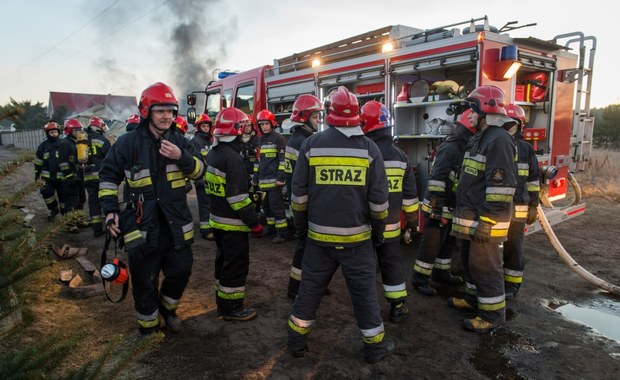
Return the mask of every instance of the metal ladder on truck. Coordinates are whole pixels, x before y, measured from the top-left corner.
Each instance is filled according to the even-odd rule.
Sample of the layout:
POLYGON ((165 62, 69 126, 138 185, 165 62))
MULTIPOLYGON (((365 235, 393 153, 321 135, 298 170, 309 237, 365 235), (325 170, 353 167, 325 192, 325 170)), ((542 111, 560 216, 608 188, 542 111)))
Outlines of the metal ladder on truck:
POLYGON ((566 82, 576 82, 577 89, 576 93, 572 124, 571 142, 572 158, 570 166, 570 171, 583 171, 591 156, 592 142, 594 123, 594 118, 590 113, 590 104, 594 58, 596 49, 596 38, 592 36, 586 36, 581 32, 573 32, 575 33, 562 34, 554 37, 553 41, 556 42, 560 39, 571 38, 563 45, 568 49, 571 44, 578 43, 579 45, 578 68, 571 70, 566 70, 559 79, 566 82), (590 46, 586 67, 586 55, 589 49, 586 45, 586 41, 591 41, 591 48, 590 46), (587 77, 584 88, 584 79, 587 77))

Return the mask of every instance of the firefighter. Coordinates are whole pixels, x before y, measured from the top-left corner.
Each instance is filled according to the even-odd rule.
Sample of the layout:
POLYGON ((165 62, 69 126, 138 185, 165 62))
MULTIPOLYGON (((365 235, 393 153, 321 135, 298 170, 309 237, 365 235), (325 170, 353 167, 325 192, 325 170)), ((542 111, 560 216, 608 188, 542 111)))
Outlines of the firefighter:
POLYGON ((203 175, 205 166, 198 154, 193 157, 191 143, 175 130, 174 122, 178 109, 178 102, 171 88, 159 81, 142 91, 138 107, 141 119, 137 129, 120 137, 103 161, 100 172, 100 185, 99 196, 109 232, 115 238, 122 235, 123 243, 128 254, 132 285, 132 289, 139 330, 142 335, 148 335, 160 330, 160 313, 168 329, 178 332, 182 327, 176 311, 190 276, 193 262, 192 247, 194 232, 194 224, 187 202, 185 188, 186 178, 197 179, 203 175), (122 180, 127 185, 129 196, 126 208, 121 211, 119 207, 118 188, 122 180), (159 275, 161 271, 164 276, 159 287, 159 275))
POLYGON ((126 132, 130 132, 136 129, 140 122, 140 116, 137 114, 135 114, 126 119, 126 132))
POLYGON ((516 142, 518 153, 517 167, 518 171, 516 190, 514 196, 514 211, 510 225, 507 239, 503 244, 504 278, 505 293, 506 299, 514 298, 517 294, 522 283, 524 266, 524 232, 526 224, 531 225, 536 221, 540 187, 540 172, 537 157, 531 145, 521 139, 522 128, 525 124, 525 112, 520 106, 509 103, 506 107, 507 115, 518 122, 506 129, 516 142))
POLYGON ((186 119, 182 116, 178 115, 175 119, 174 123, 177 128, 181 133, 184 137, 188 130, 188 123, 186 119))
POLYGON ((88 200, 89 212, 91 220, 91 226, 94 232, 94 236, 98 237, 106 233, 103 228, 103 217, 98 197, 99 185, 99 172, 102 160, 104 159, 110 149, 111 145, 109 141, 104 135, 108 128, 102 119, 98 117, 92 117, 89 121, 87 129, 89 144, 88 161, 84 168, 84 186, 88 195, 88 200))
POLYGON ((285 209, 283 189, 286 183, 285 176, 285 166, 284 161, 285 155, 286 141, 284 137, 274 130, 277 125, 274 114, 267 110, 262 110, 257 115, 257 121, 262 134, 260 142, 258 162, 254 165, 254 184, 258 184, 259 189, 263 192, 263 200, 262 205, 265 215, 268 227, 265 234, 268 235, 275 232, 275 236, 271 242, 275 244, 279 244, 285 241, 288 229, 285 209))
POLYGON ((40 193, 49 211, 47 218, 51 222, 60 212, 64 213, 64 204, 61 184, 62 174, 60 167, 60 151, 61 139, 59 138, 60 132, 60 126, 54 121, 48 121, 43 128, 47 138, 38 146, 34 162, 35 174, 35 181, 43 180, 43 185, 40 189, 40 193))
POLYGON ((512 139, 501 126, 515 122, 505 114, 503 90, 489 84, 474 89, 465 100, 469 102, 473 112, 477 113, 477 127, 479 131, 471 139, 465 153, 456 194, 457 199, 455 216, 453 220, 453 230, 462 241, 462 258, 467 282, 465 298, 451 298, 447 301, 451 307, 463 310, 474 311, 477 307, 478 314, 475 318, 463 320, 462 325, 466 330, 478 332, 491 331, 505 322, 505 301, 503 271, 499 249, 499 243, 506 240, 512 212, 512 202, 516 184, 516 148, 512 139))
POLYGON ((364 358, 368 363, 375 363, 392 352, 395 343, 385 335, 375 284, 376 268, 373 245, 380 246, 383 242, 383 235, 388 209, 388 187, 385 168, 379 149, 371 140, 364 136, 360 124, 358 100, 342 85, 331 94, 325 105, 327 129, 306 139, 301 147, 293 177, 291 201, 294 214, 295 227, 300 239, 307 235, 307 243, 302 263, 303 277, 288 323, 288 350, 295 357, 305 356, 306 341, 314 322, 319 304, 334 273, 340 265, 349 290, 358 327, 362 334, 364 358))
POLYGON ((421 294, 431 296, 436 295, 436 290, 430 286, 430 280, 451 285, 461 285, 463 281, 462 277, 452 275, 451 270, 452 255, 456 244, 456 238, 451 235, 453 213, 456 206, 456 198, 455 194, 464 154, 469 140, 476 131, 477 116, 468 109, 460 115, 453 131, 438 148, 429 174, 428 185, 422 207, 424 214, 424 230, 413 268, 412 286, 421 294))
POLYGON ((206 185, 208 194, 212 198, 210 221, 217 247, 217 252, 215 261, 216 299, 218 312, 225 321, 248 321, 255 318, 257 314, 254 308, 244 308, 245 290, 246 281, 249 270, 249 231, 255 239, 262 236, 262 226, 255 211, 248 190, 248 181, 247 172, 240 154, 244 146, 240 138, 248 118, 241 110, 232 107, 223 109, 216 117, 213 133, 214 142, 207 159, 206 185))
POLYGON ((384 234, 384 243, 376 247, 378 262, 381 273, 384 296, 390 306, 390 321, 399 322, 405 319, 408 314, 408 309, 405 303, 407 295, 406 286, 401 263, 400 239, 401 225, 401 210, 403 211, 407 222, 407 227, 415 231, 418 218, 418 198, 415 177, 408 158, 404 152, 393 145, 391 117, 389 111, 385 105, 377 101, 370 100, 361 109, 361 126, 367 137, 377 144, 384 161, 388 181, 389 207, 384 234))
MULTIPOLYGON (((210 198, 206 192, 204 176, 194 181, 198 205, 200 225, 200 234, 204 239, 214 241, 213 233, 209 223, 210 205, 210 198)), ((212 135, 211 135, 213 123, 207 114, 202 113, 196 120, 195 125, 196 130, 191 142, 196 152, 197 151, 205 162, 211 146, 212 135)))
POLYGON ((83 208, 86 198, 84 183, 84 171, 83 164, 79 162, 78 153, 78 134, 83 133, 83 127, 79 120, 73 118, 66 121, 64 127, 65 138, 62 139, 60 147, 61 151, 60 155, 61 159, 60 166, 62 173, 62 189, 64 202, 65 212, 74 214, 67 224, 67 230, 71 233, 79 233, 79 227, 88 227, 88 223, 81 219, 80 212, 83 208))
POLYGON ((254 167, 257 161, 258 149, 260 145, 260 140, 258 133, 257 127, 253 117, 248 114, 248 120, 245 125, 243 130, 242 139, 244 147, 242 154, 247 171, 250 178, 253 176, 254 171, 254 167))
MULTIPOLYGON (((292 114, 290 119, 293 124, 291 129, 292 134, 288 140, 286 147, 285 158, 285 165, 287 192, 287 197, 290 202, 292 178, 300 148, 304 140, 308 137, 317 132, 320 121, 320 114, 323 110, 323 106, 319 99, 312 95, 305 94, 298 97, 293 104, 292 114)), ((289 299, 294 299, 297 295, 301 279, 301 266, 306 239, 296 239, 296 244, 295 251, 291 266, 287 295, 289 299)))

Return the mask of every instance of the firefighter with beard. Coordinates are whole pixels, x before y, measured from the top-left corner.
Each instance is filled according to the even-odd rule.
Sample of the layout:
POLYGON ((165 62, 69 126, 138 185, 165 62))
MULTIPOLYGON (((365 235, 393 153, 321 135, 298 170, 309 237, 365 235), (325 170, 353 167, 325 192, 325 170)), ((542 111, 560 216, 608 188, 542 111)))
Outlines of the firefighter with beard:
POLYGON ((64 206, 61 183, 62 173, 60 167, 60 149, 61 141, 59 137, 60 133, 60 126, 55 121, 50 121, 43 126, 46 137, 46 139, 38 146, 34 162, 35 174, 35 181, 43 180, 43 185, 40 189, 40 193, 49 211, 47 219, 51 222, 60 212, 64 213, 64 206))
MULTIPOLYGON (((317 132, 320 121, 320 114, 323 110, 323 106, 319 99, 312 95, 305 94, 298 97, 293 104, 292 114, 290 119, 293 124, 292 129, 292 134, 289 138, 286 146, 285 159, 285 165, 287 192, 287 196, 290 201, 291 195, 291 190, 292 178, 301 145, 306 138, 317 132)), ((306 242, 305 238, 301 239, 297 238, 295 251, 291 266, 287 295, 289 299, 294 299, 297 295, 301 279, 301 265, 306 242)))
POLYGON ((390 321, 399 322, 405 319, 408 314, 408 309, 405 304, 407 295, 406 286, 401 263, 400 239, 401 227, 401 210, 403 211, 407 222, 407 227, 415 231, 418 218, 418 198, 415 177, 408 158, 404 152, 393 145, 391 118, 389 111, 385 105, 377 101, 371 100, 364 104, 361 110, 361 126, 363 131, 379 148, 385 165, 388 182, 389 200, 388 216, 386 222, 383 244, 376 247, 378 262, 381 273, 384 296, 390 306, 390 321))
POLYGON ((243 147, 241 136, 248 119, 247 115, 237 108, 229 107, 219 112, 216 118, 213 132, 214 140, 212 148, 207 158, 206 187, 211 200, 211 210, 210 221, 217 247, 217 252, 215 261, 216 299, 218 312, 225 321, 248 321, 255 318, 257 314, 254 308, 244 308, 245 290, 246 281, 249 270, 249 231, 255 239, 262 236, 262 226, 255 211, 248 190, 248 181, 247 172, 240 154, 243 147))
POLYGON ((465 298, 450 298, 447 303, 454 308, 469 311, 478 310, 475 318, 463 320, 462 327, 468 331, 485 332, 494 330, 505 322, 505 300, 502 261, 499 251, 499 243, 506 240, 512 214, 512 205, 515 188, 517 184, 516 147, 512 139, 502 127, 507 123, 516 123, 506 115, 503 91, 496 86, 484 85, 473 90, 465 100, 477 115, 477 126, 479 131, 471 138, 465 153, 456 194, 456 210, 453 222, 453 230, 461 240, 462 258, 467 283, 465 298))
POLYGON ((506 107, 507 115, 518 122, 514 125, 508 124, 507 130, 516 142, 518 151, 517 173, 517 185, 514 197, 514 212, 508 232, 508 237, 503 246, 505 294, 507 300, 513 298, 517 295, 522 283, 524 266, 524 241, 525 225, 535 223, 537 215, 537 207, 539 203, 540 181, 540 172, 537 157, 531 145, 522 139, 522 130, 525 124, 525 112, 520 106, 509 103, 506 107))
MULTIPOLYGON (((213 233, 209 223, 210 205, 210 197, 206 194, 205 181, 203 177, 194 181, 198 205, 200 225, 200 233, 203 238, 210 241, 214 241, 213 233)), ((206 158, 211 148, 211 140, 212 138, 211 131, 213 123, 207 114, 202 113, 196 120, 195 125, 195 134, 191 141, 192 145, 206 163, 206 158)))
POLYGON ((305 355, 307 338, 314 323, 320 302, 336 270, 341 266, 352 299, 354 314, 362 336, 364 359, 373 364, 394 351, 394 342, 385 335, 375 284, 376 266, 373 245, 378 246, 382 244, 388 210, 388 187, 385 168, 379 149, 374 142, 364 136, 360 123, 358 100, 343 85, 335 90, 327 100, 325 108, 327 129, 306 139, 301 147, 293 177, 291 202, 294 213, 295 228, 300 239, 307 235, 307 242, 302 264, 303 278, 288 323, 288 350, 295 357, 301 357, 305 355))
POLYGON ((439 146, 432 164, 425 197, 422 206, 424 213, 424 230, 413 269, 412 284, 415 290, 424 295, 431 296, 436 295, 436 290, 430 286, 430 280, 451 285, 459 285, 463 283, 463 279, 459 276, 452 275, 451 270, 452 255, 456 244, 456 237, 451 235, 453 214, 456 206, 456 198, 455 194, 464 154, 468 143, 470 139, 476 131, 477 114, 467 109, 455 124, 454 131, 439 146))
POLYGON ((286 141, 284 137, 274 130, 277 125, 274 114, 267 110, 262 110, 257 115, 257 122, 262 134, 260 142, 258 162, 255 165, 254 184, 258 184, 259 189, 263 192, 263 200, 262 205, 268 225, 266 235, 275 232, 275 236, 271 243, 278 244, 283 243, 286 239, 288 228, 286 216, 283 189, 286 183, 285 174, 285 155, 286 141))
POLYGON ((61 140, 60 167, 62 171, 62 187, 65 209, 65 213, 75 213, 67 223, 67 228, 70 233, 79 233, 79 227, 87 227, 88 223, 82 220, 80 213, 86 200, 86 195, 84 185, 84 166, 79 162, 77 145, 78 133, 83 133, 83 125, 76 119, 73 118, 66 121, 64 127, 64 132, 66 137, 61 140))
POLYGON ((105 234, 103 226, 103 215, 98 197, 99 185, 99 172, 101 164, 111 147, 109 140, 104 135, 108 128, 102 119, 98 117, 92 117, 89 121, 87 129, 89 144, 88 162, 84 168, 84 186, 88 195, 88 200, 89 212, 91 220, 91 226, 94 232, 94 236, 98 237, 105 234))
POLYGON ((193 150, 190 143, 173 124, 178 111, 178 102, 171 88, 159 81, 142 91, 138 107, 141 119, 137 129, 120 137, 103 161, 100 172, 100 186, 99 195, 108 230, 113 238, 121 236, 128 255, 132 284, 132 289, 139 330, 142 335, 148 335, 160 330, 160 314, 167 328, 173 331, 182 330, 182 324, 176 313, 179 303, 190 277, 193 261, 191 246, 194 240, 194 225, 187 201, 185 187, 187 177, 194 180, 203 176, 205 165, 199 155, 192 155, 193 150), (124 181, 128 189, 129 198, 125 210, 120 210, 118 196, 119 184, 124 181), (159 272, 163 272, 163 281, 159 281, 159 272))

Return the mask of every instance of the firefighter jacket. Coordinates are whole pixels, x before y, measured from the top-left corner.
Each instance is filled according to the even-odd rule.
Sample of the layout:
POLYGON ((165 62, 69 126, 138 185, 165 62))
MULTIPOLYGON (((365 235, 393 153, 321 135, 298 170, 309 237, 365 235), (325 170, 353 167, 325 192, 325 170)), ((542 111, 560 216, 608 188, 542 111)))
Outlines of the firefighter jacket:
POLYGON ((285 155, 286 141, 284 137, 277 132, 273 131, 262 135, 259 150, 260 155, 258 161, 254 166, 254 182, 258 184, 261 190, 274 190, 276 187, 276 181, 285 183, 285 165, 284 161, 285 155))
POLYGON ((253 175, 254 171, 255 164, 257 163, 257 159, 258 149, 260 145, 260 138, 253 132, 250 136, 245 134, 242 136, 243 146, 242 156, 248 173, 251 177, 253 175))
POLYGON ((60 153, 61 160, 60 163, 60 168, 62 172, 62 180, 66 183, 70 183, 83 180, 83 166, 78 162, 77 155, 77 143, 76 138, 72 135, 68 135, 61 140, 60 153))
POLYGON ((293 177, 291 202, 297 234, 302 236, 307 233, 307 237, 313 240, 316 245, 334 247, 353 247, 361 245, 372 237, 373 231, 383 234, 388 210, 388 187, 385 168, 381 154, 376 144, 363 135, 355 135, 348 137, 334 127, 329 128, 306 139, 301 147, 293 177))
POLYGON ((528 212, 528 207, 531 206, 537 207, 539 203, 540 181, 540 172, 536 155, 531 145, 523 140, 517 139, 516 141, 518 152, 517 170, 518 170, 516 190, 514 196, 514 208, 513 221, 521 222, 525 222, 528 212))
MULTIPOLYGON (((192 155, 198 155, 202 158, 203 162, 206 162, 206 158, 211 148, 211 135, 202 131, 196 131, 193 138, 190 140, 192 149, 192 155)), ((204 183, 204 177, 199 178, 194 182, 204 183)))
POLYGON ((285 165, 286 181, 288 189, 287 193, 290 199, 290 197, 292 178, 300 148, 303 142, 307 137, 311 136, 314 132, 311 128, 304 124, 299 124, 292 127, 292 134, 289 138, 285 150, 285 165))
POLYGON ((111 147, 109 140, 102 133, 94 131, 89 131, 88 134, 89 141, 88 162, 84 168, 84 182, 93 181, 98 181, 99 177, 98 173, 100 169, 101 163, 109 151, 111 147))
POLYGON ((129 196, 126 209, 121 214, 121 226, 124 242, 127 248, 146 242, 152 249, 157 246, 159 223, 166 220, 170 228, 175 249, 180 248, 193 242, 194 226, 186 197, 186 179, 198 179, 203 175, 205 166, 199 156, 191 156, 192 149, 189 141, 172 126, 162 137, 178 146, 182 153, 181 159, 175 160, 164 157, 159 153, 160 141, 153 136, 145 125, 119 138, 103 161, 100 172, 99 198, 104 214, 119 212, 118 189, 120 183, 124 180, 129 196))
POLYGON ((419 202, 416 184, 415 177, 407 156, 403 151, 393 145, 392 135, 390 129, 382 129, 377 131, 369 133, 368 137, 372 139, 377 145, 382 155, 387 175, 389 198, 389 206, 384 235, 385 239, 399 238, 401 230, 401 210, 405 212, 406 220, 411 220, 411 217, 418 213, 419 202))
POLYGON ((455 125, 454 133, 446 137, 445 141, 441 143, 437 149, 435 157, 430 171, 428 183, 422 208, 425 213, 431 214, 434 208, 442 210, 441 217, 448 219, 452 219, 454 210, 456 206, 456 190, 463 160, 464 155, 468 142, 473 134, 458 122, 455 125))
POLYGON ((41 178, 46 181, 58 181, 62 179, 62 173, 60 167, 60 154, 61 138, 51 138, 48 136, 38 147, 36 153, 34 162, 35 174, 35 180, 41 178))
POLYGON ((240 154, 244 144, 238 138, 229 143, 221 142, 213 147, 207 158, 206 185, 207 194, 211 195, 211 210, 209 222, 212 228, 228 231, 234 231, 249 232, 251 228, 259 224, 259 220, 248 192, 248 180, 246 168, 240 154))
POLYGON ((515 162, 517 153, 514 141, 502 127, 489 126, 482 131, 477 133, 471 138, 465 153, 456 194, 457 203, 455 216, 453 220, 453 229, 458 237, 470 240, 480 220, 491 224, 491 242, 500 242, 506 240, 512 213, 512 202, 517 182, 516 177, 517 171, 515 162))

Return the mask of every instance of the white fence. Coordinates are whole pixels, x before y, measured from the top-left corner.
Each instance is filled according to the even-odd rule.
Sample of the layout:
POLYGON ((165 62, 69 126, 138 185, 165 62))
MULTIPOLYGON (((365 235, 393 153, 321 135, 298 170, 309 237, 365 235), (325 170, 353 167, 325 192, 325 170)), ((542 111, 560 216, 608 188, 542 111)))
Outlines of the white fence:
POLYGON ((35 130, 30 130, 15 132, 4 132, 0 133, 0 145, 6 146, 11 145, 17 148, 28 150, 35 151, 40 143, 44 140, 45 136, 43 129, 37 129, 35 130))

